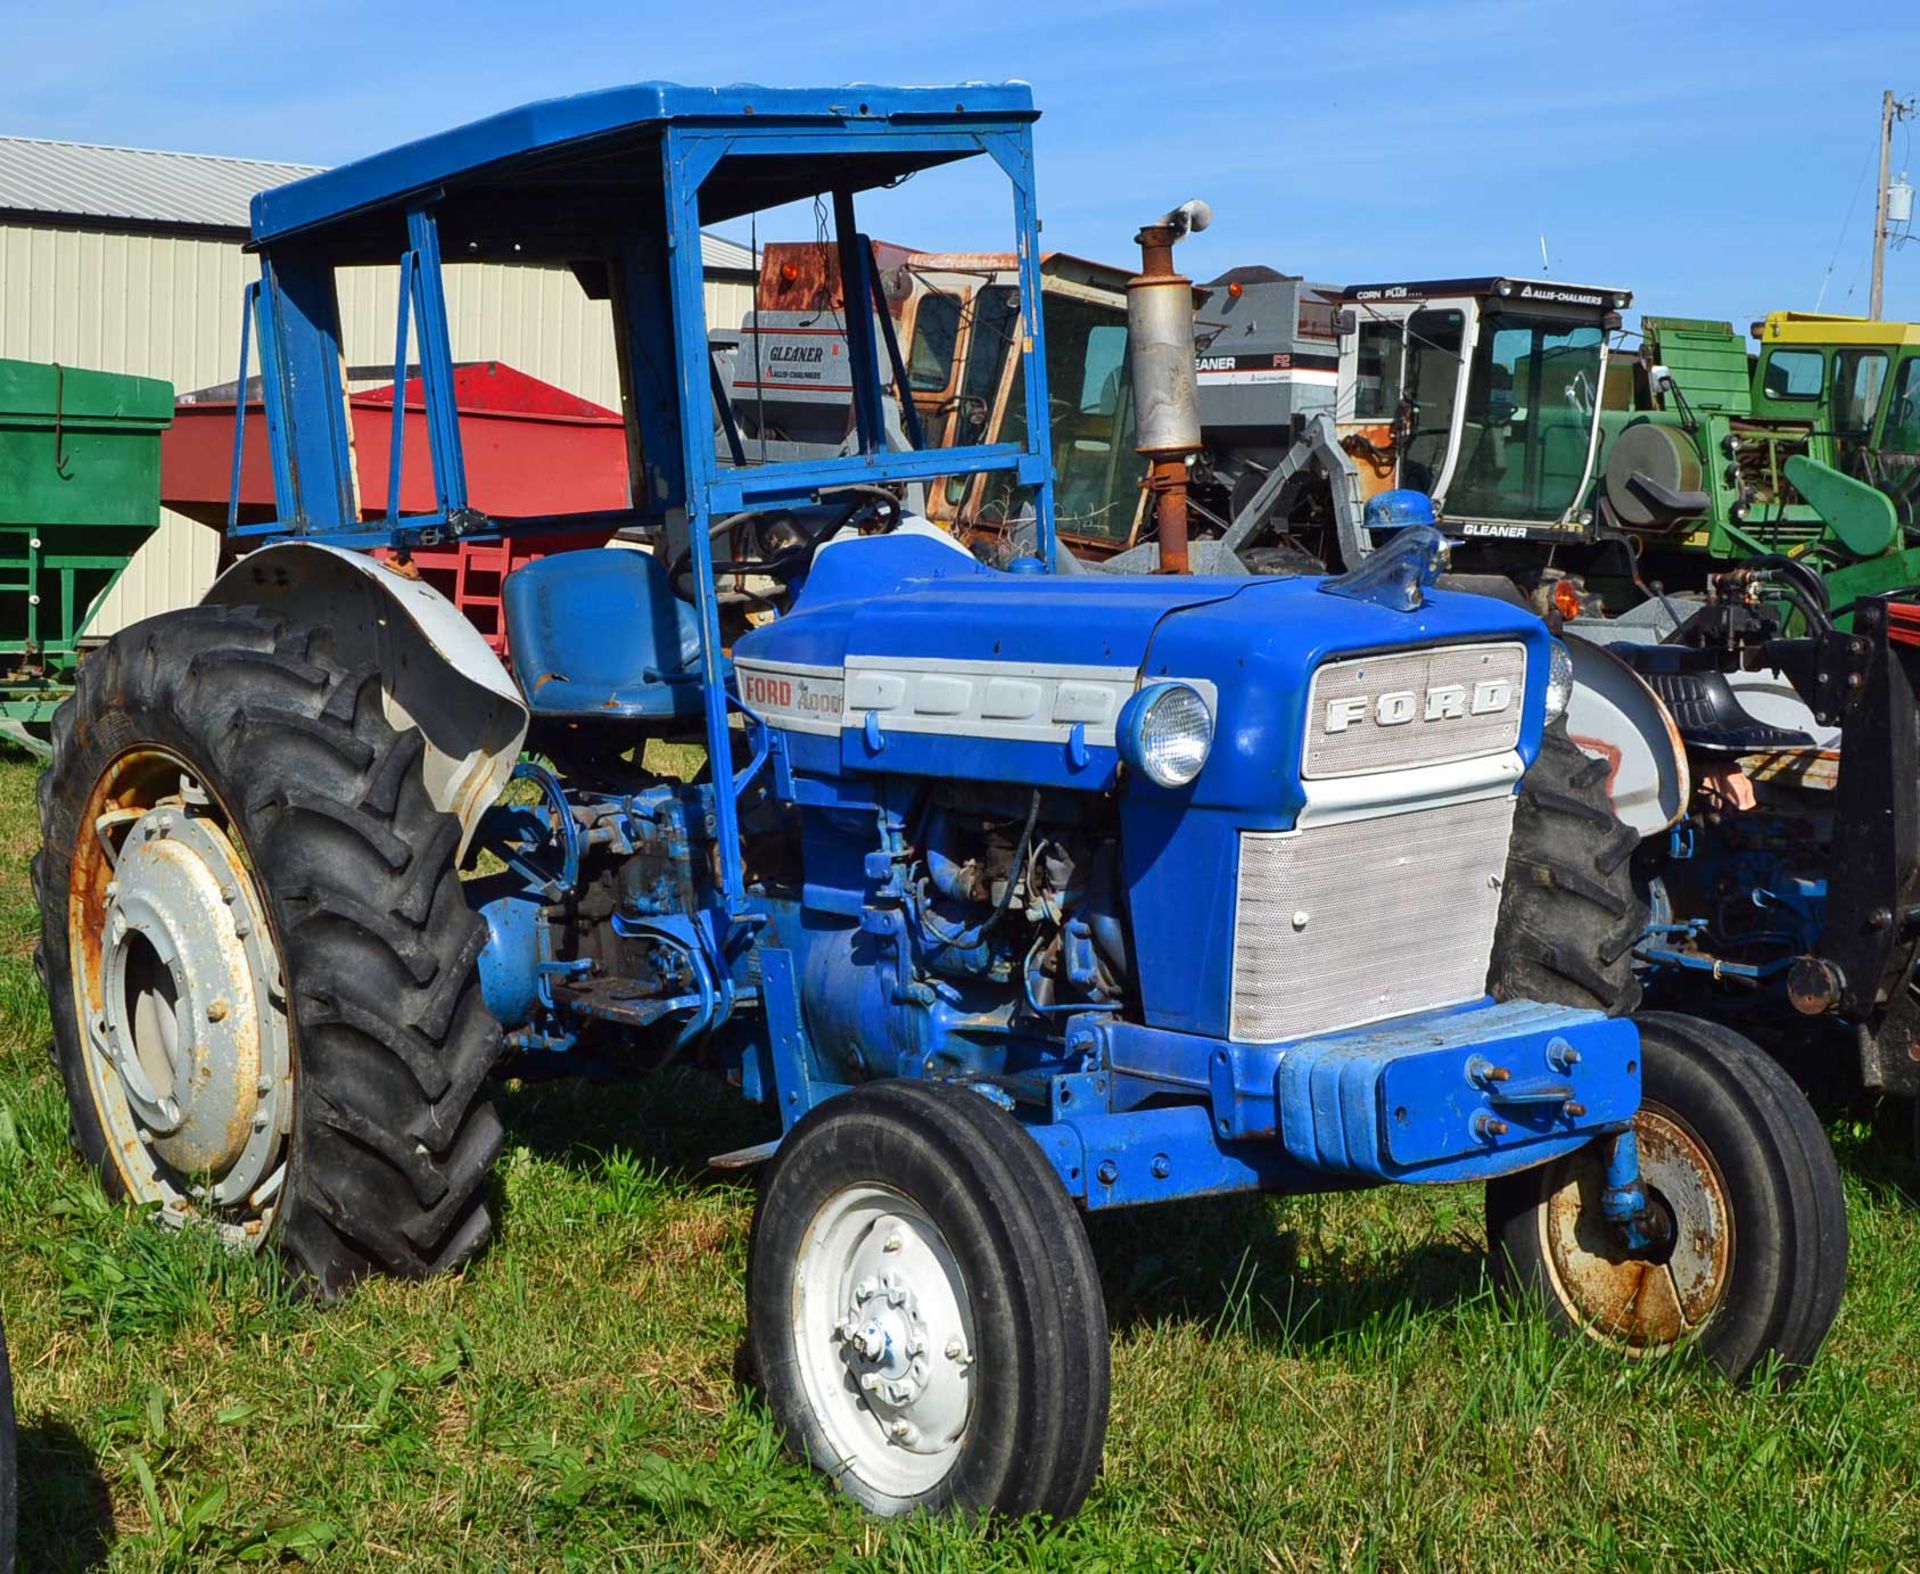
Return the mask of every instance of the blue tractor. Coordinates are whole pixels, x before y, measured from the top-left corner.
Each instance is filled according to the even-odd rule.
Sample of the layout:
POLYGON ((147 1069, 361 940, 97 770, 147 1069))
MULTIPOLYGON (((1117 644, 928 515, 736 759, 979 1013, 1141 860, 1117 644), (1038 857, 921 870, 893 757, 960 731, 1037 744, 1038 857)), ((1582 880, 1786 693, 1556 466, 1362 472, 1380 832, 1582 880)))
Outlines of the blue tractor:
POLYGON ((779 1117, 773 1139, 717 1162, 765 1162, 747 1285, 750 1343, 767 1403, 794 1448, 870 1509, 1072 1513, 1097 1472, 1108 1406, 1108 1328, 1083 1212, 1239 1191, 1304 1192, 1386 1183, 1482 1182, 1496 1275, 1568 1329, 1639 1355, 1696 1342, 1733 1376, 1809 1362, 1838 1309, 1847 1231, 1833 1155, 1799 1091, 1740 1037, 1680 1016, 1635 1016, 1629 948, 1641 925, 1602 776, 1566 739, 1567 657, 1537 619, 1497 600, 1433 590, 1443 544, 1418 527, 1334 579, 1057 576, 1029 90, 1020 86, 713 90, 649 83, 524 107, 257 196, 240 383, 256 357, 271 437, 277 517, 230 526, 242 556, 199 606, 130 627, 83 665, 41 788, 41 960, 79 1144, 115 1192, 283 1254, 327 1295, 374 1271, 425 1276, 470 1260, 492 1232, 486 1178, 503 1136, 486 1087, 502 1059, 705 1065, 779 1117), (859 197, 969 157, 1006 177, 1019 260, 1025 418, 993 445, 888 449, 882 390, 908 381, 885 311, 845 314, 858 442, 837 456, 756 463, 716 390, 702 301, 700 226, 805 201, 832 231, 851 300, 874 288, 859 197), (466 495, 441 259, 562 264, 608 305, 625 385, 633 497, 614 546, 545 557, 506 582, 512 672, 406 562, 421 545, 576 528, 581 518, 489 518, 466 495), (396 269, 396 379, 417 354, 438 503, 428 515, 363 518, 346 411, 336 269, 396 269), (991 569, 903 510, 909 488, 984 472, 1030 500, 1034 555, 991 569), (650 745, 694 739, 706 758, 691 780, 647 768, 650 745))

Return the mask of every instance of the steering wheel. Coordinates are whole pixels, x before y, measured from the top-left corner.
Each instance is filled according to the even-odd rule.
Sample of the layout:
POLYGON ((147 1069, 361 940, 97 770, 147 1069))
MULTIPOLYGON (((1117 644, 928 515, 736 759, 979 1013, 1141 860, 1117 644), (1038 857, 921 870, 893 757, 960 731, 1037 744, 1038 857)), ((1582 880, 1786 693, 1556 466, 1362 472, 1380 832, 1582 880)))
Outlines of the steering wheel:
MULTIPOLYGON (((757 538, 747 555, 713 559, 714 575, 756 575, 783 581, 805 571, 820 545, 857 520, 863 534, 886 534, 897 528, 905 513, 898 497, 877 485, 857 484, 820 493, 821 509, 742 513, 722 519, 709 527, 714 540, 732 540, 749 529, 757 538)), ((677 594, 693 597, 690 542, 669 563, 667 572, 677 594)))

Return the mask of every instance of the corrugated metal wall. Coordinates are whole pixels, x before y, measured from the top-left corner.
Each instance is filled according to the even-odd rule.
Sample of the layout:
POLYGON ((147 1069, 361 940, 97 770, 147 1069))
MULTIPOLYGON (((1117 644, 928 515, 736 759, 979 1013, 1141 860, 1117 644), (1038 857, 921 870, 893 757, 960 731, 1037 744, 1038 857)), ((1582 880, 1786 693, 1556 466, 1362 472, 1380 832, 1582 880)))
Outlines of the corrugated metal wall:
MULTIPOLYGON (((0 224, 0 358, 47 361, 169 379, 179 391, 231 382, 237 367, 240 293, 258 266, 230 241, 0 224)), ((498 359, 583 397, 617 408, 619 393, 608 305, 588 299, 568 272, 549 269, 459 265, 446 269, 453 355, 461 360, 498 359)), ((169 512, 102 607, 94 628, 100 633, 197 598, 213 575, 218 545, 210 531, 169 512)), ((395 318, 394 271, 364 269, 343 277, 340 293, 346 355, 351 364, 391 364, 395 318)), ((737 327, 752 304, 749 284, 710 279, 706 292, 709 323, 737 327)))

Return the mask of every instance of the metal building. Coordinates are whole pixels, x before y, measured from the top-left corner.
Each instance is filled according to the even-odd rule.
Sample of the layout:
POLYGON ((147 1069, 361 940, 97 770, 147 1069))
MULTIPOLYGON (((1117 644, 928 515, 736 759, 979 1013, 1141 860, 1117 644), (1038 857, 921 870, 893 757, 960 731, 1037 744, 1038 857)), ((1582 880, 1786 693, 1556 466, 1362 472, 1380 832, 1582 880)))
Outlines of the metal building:
MULTIPOLYGON (((0 357, 53 362, 169 379, 179 392, 231 382, 236 369, 242 289, 258 268, 242 251, 252 193, 315 172, 310 166, 0 136, 0 357)), ((450 264, 446 270, 452 349, 459 360, 498 359, 588 399, 618 408, 619 388, 609 307, 589 299, 565 270, 450 264)), ((218 541, 208 529, 170 512, 109 596, 93 629, 100 634, 197 597, 214 574, 218 541)), ((342 281, 340 305, 350 365, 392 364, 398 270, 362 269, 342 281)), ((712 235, 703 238, 709 321, 737 328, 753 303, 753 256, 747 248, 712 235)))

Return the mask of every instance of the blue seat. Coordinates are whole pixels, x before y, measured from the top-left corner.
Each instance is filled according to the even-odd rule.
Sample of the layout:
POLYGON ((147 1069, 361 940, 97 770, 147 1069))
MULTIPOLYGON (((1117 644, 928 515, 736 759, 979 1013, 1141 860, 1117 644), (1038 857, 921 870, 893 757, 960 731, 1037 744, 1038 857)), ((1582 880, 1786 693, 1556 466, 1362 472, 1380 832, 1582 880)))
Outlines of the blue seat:
POLYGON ((557 553, 524 566, 505 579, 503 600, 514 673, 535 715, 671 721, 702 716, 699 625, 695 608, 673 594, 665 568, 649 553, 616 547, 557 553))

